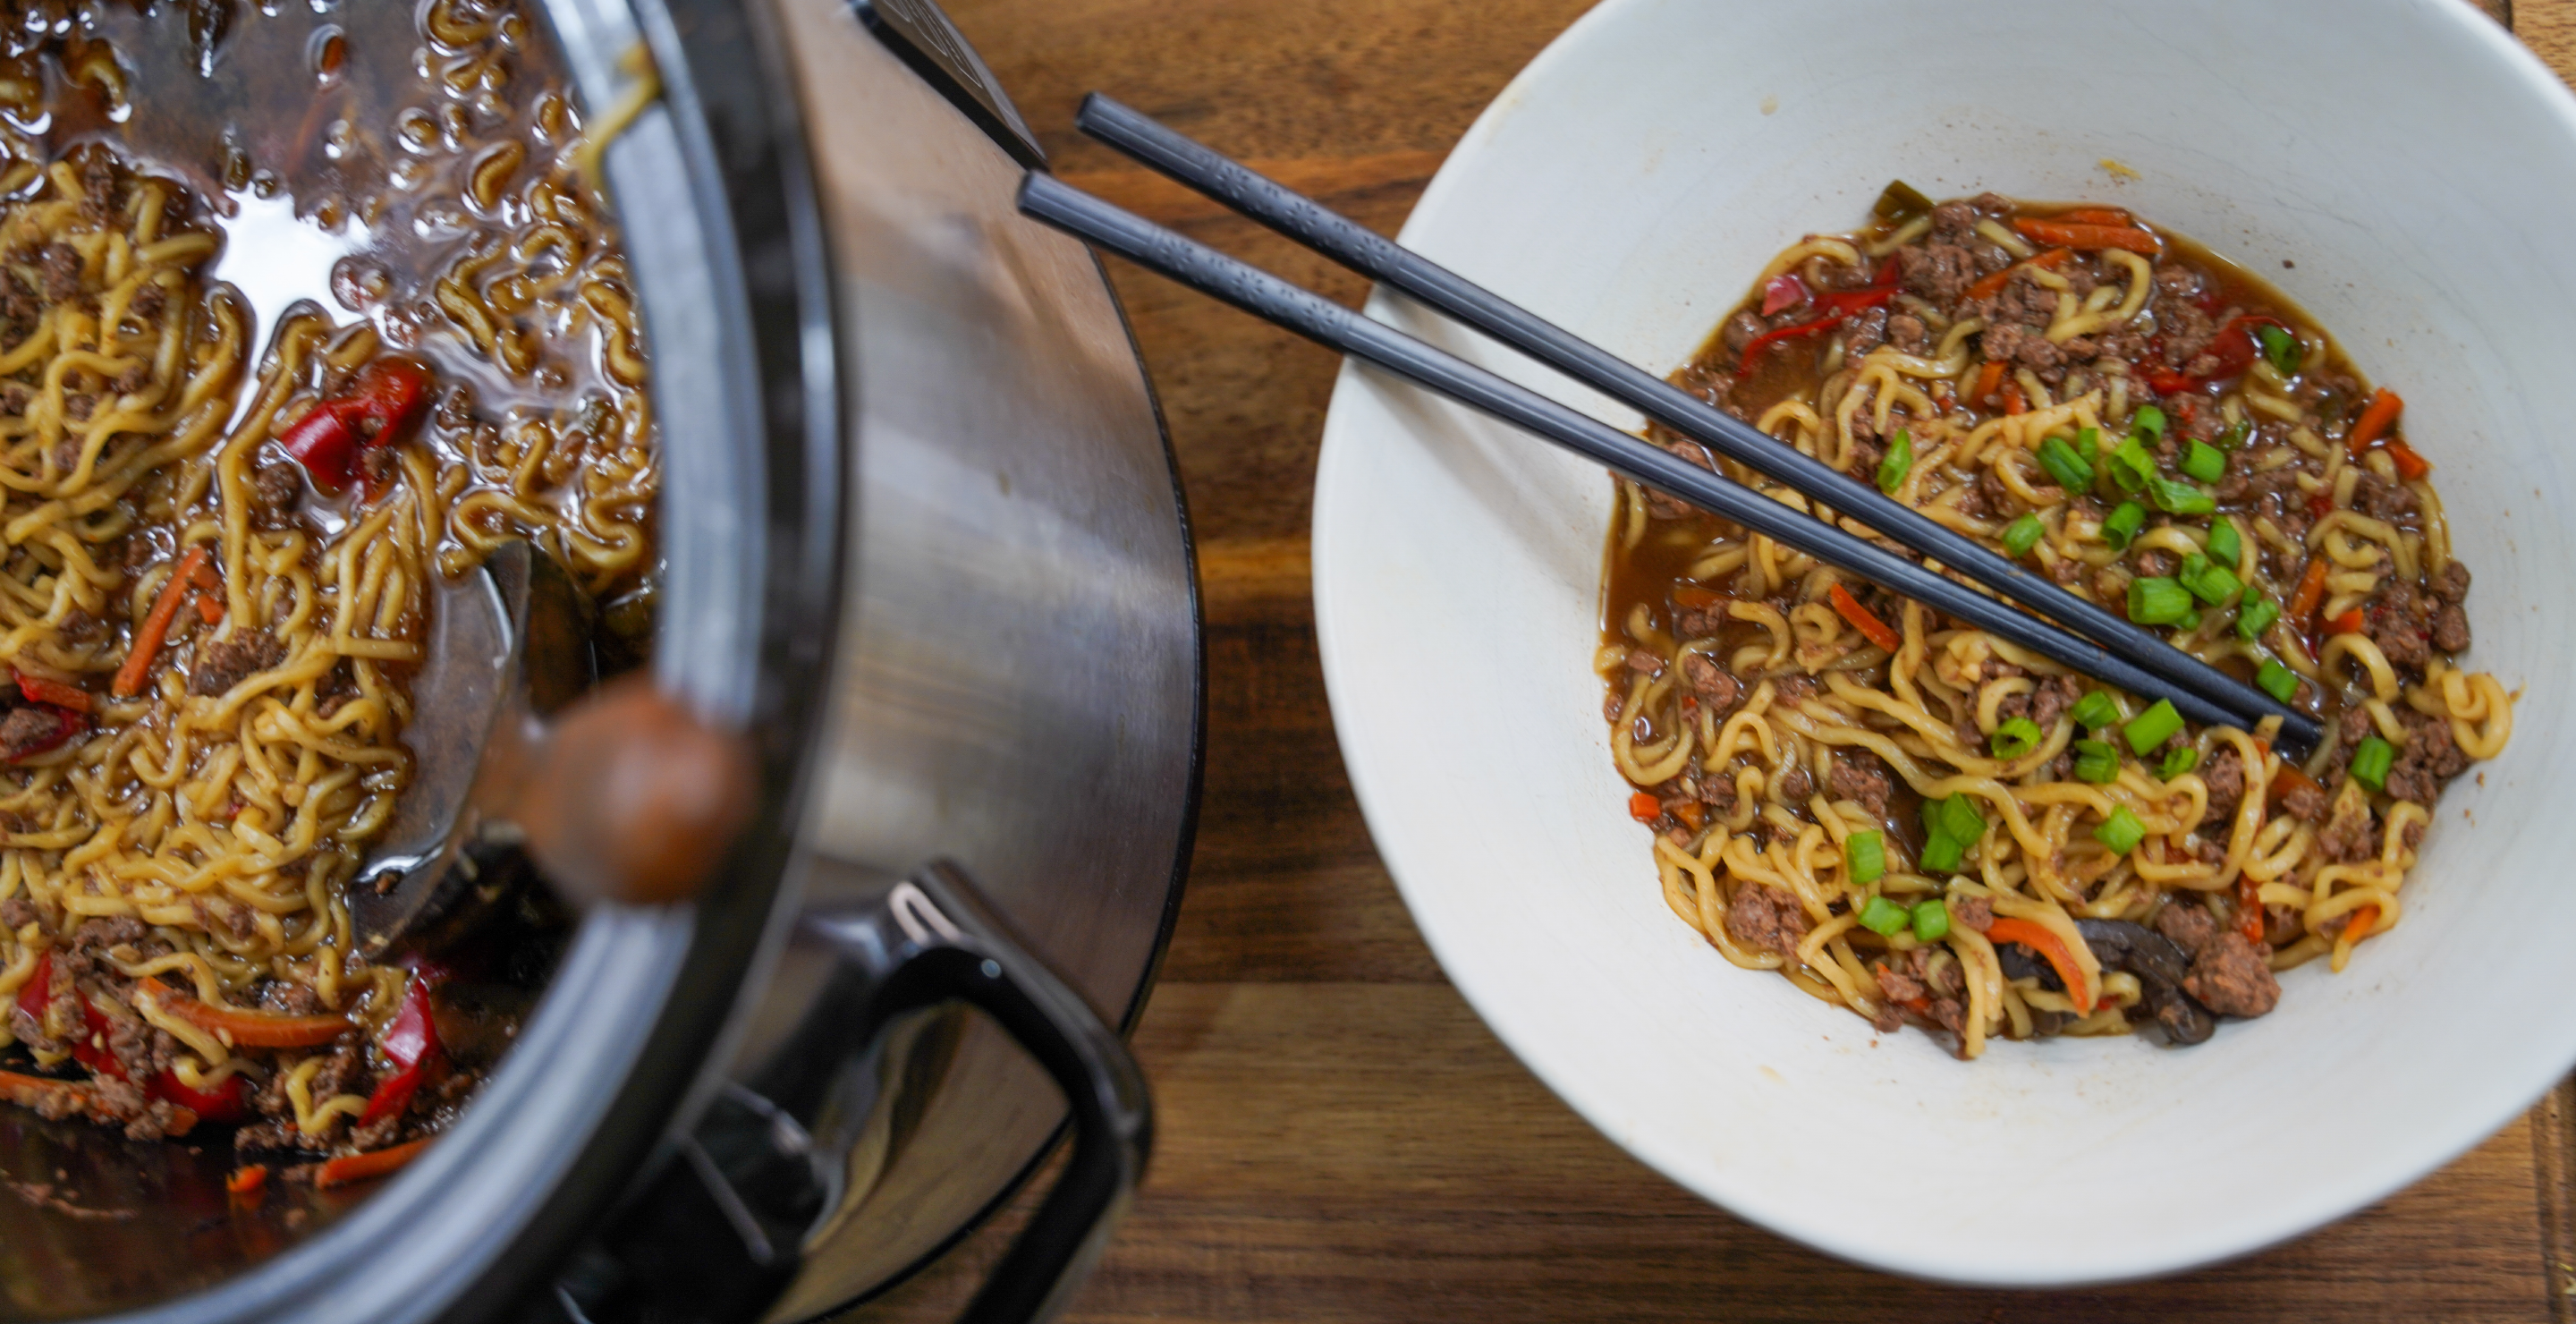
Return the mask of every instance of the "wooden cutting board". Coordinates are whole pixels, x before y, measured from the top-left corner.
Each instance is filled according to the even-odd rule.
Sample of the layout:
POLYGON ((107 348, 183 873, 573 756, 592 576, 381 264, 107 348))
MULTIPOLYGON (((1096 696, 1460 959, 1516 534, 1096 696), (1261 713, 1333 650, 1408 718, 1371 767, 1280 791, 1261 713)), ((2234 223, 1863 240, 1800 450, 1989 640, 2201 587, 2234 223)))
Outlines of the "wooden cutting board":
MULTIPOLYGON (((1311 481, 1335 357, 1134 269, 1111 266, 1166 410, 1188 489, 1206 590, 1211 722, 1203 816, 1179 931, 1135 1044, 1156 1089, 1159 1138, 1147 1187, 1068 1320, 1425 1321, 1856 1320, 2495 1320, 2576 1323, 2567 1088, 2444 1171, 2337 1225, 2225 1266, 2154 1282, 2060 1295, 1944 1288, 1861 1270, 1780 1239, 1691 1197, 1602 1139, 1517 1064, 1446 982, 1411 924, 1361 822, 1332 734, 1315 649, 1306 560, 1311 481)), ((1356 307, 1365 283, 1080 139, 1069 120, 1084 90, 1105 89, 1391 235, 1470 119, 1590 0, 950 0, 950 8, 1036 126, 1062 174, 1082 186, 1356 307)), ((1034 1199, 1025 1192, 997 1223, 854 1317, 873 1322, 951 1319, 1034 1199)), ((2563 74, 2576 73, 2576 0, 2487 5, 2563 74)), ((2283 1125, 2283 1163, 2332 1162, 2283 1125)), ((2069 1216, 2117 1223, 2116 1192, 2069 1216)))

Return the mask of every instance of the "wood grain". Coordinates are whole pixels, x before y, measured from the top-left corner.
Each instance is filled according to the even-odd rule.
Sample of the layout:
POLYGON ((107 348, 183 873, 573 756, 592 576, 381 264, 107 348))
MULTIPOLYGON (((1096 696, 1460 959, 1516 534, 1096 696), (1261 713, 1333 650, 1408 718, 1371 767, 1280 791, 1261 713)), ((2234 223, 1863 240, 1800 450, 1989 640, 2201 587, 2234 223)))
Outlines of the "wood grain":
MULTIPOLYGON (((2149 1283, 2055 1295, 1956 1289, 1878 1275, 1788 1243, 1691 1197, 1615 1148, 1529 1077, 1440 976, 1373 850, 1344 776, 1316 659, 1305 540, 1316 446, 1337 361, 1322 351, 1125 266, 1112 266, 1169 419, 1201 541, 1211 681, 1208 778, 1189 891, 1162 980, 1135 1039, 1158 1100, 1158 1148, 1143 1196, 1068 1319, 1084 1321, 1831 1321, 2476 1320, 2574 1323, 2576 1096, 2567 1091, 2416 1187, 2326 1229, 2224 1266, 2149 1283)), ((1590 0, 951 0, 950 9, 1021 104, 1060 171, 1081 186, 1356 307, 1361 281, 1078 138, 1069 117, 1084 90, 1106 90, 1391 234, 1476 112, 1590 0)), ((952 1318, 1035 1200, 1029 1193, 939 1264, 851 1315, 874 1324, 952 1318)), ((2576 0, 2481 0, 2564 74, 2576 70, 2576 0)))

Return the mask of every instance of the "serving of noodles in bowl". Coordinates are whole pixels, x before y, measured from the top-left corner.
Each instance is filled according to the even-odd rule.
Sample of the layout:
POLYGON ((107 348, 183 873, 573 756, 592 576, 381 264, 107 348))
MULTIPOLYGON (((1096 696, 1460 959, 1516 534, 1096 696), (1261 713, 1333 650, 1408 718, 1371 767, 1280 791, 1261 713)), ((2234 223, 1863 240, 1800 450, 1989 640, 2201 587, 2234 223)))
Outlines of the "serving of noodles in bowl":
MULTIPOLYGON (((2561 291, 2576 271, 2547 228, 2576 174, 2576 102, 2508 36, 2467 9, 2098 5, 2041 21, 2015 10, 1631 3, 1597 9, 1532 65, 1467 136, 1408 223, 1404 242, 2323 721, 2313 754, 2276 749, 2273 730, 2202 727, 1361 370, 1346 369, 1327 425, 1314 534, 1319 633, 1342 745, 1377 842, 1443 966, 1508 1045, 1601 1130, 1684 1185, 1784 1234, 1880 1267, 1962 1281, 2065 1284, 2171 1271, 2294 1235, 2385 1195, 2492 1133, 2576 1061, 2576 1034, 2511 1010, 2547 997, 2571 903, 2550 869, 2569 628, 2555 606, 2576 565, 2556 512, 2571 498, 2549 402, 2576 324, 2561 291), (2079 1208, 2099 1209, 2099 1235, 2066 1230, 2079 1208), (1435 640, 1458 658, 1426 688, 1435 640), (1777 52, 1831 48, 1812 72, 1777 52)), ((1564 383, 1383 300, 1378 315, 1543 391, 1564 383)), ((1594 398, 1600 416, 1703 464, 1697 446, 1594 398)))

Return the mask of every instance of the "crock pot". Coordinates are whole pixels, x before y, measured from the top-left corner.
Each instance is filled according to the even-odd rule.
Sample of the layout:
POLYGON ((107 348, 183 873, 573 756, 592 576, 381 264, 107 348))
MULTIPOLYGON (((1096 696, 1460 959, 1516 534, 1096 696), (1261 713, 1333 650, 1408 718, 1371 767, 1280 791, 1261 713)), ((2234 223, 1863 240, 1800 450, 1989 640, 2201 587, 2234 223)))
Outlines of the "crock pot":
MULTIPOLYGON (((936 1255, 1016 1187, 1068 1125, 1077 1134, 1063 1176, 969 1317, 1012 1320, 1050 1314, 1096 1254, 1141 1171, 1150 1131, 1144 1088, 1115 1031, 1139 1013, 1176 909, 1198 792, 1203 713, 1199 620, 1188 528, 1159 414, 1113 293, 1087 249, 1014 214, 1012 189, 1043 154, 972 49, 925 0, 536 0, 532 9, 580 101, 596 115, 656 76, 661 94, 606 151, 604 167, 645 314, 666 465, 657 682, 757 743, 761 807, 717 878, 688 906, 590 910, 518 1042, 456 1126, 406 1171, 356 1200, 303 1192, 251 1219, 226 1210, 224 1146, 146 1145, 13 1112, 1 1120, 0 1317, 183 1320, 807 1319, 867 1297, 936 1255)), ((314 13, 354 28, 370 14, 316 0, 314 13)), ((241 23, 304 22, 295 5, 241 23)))

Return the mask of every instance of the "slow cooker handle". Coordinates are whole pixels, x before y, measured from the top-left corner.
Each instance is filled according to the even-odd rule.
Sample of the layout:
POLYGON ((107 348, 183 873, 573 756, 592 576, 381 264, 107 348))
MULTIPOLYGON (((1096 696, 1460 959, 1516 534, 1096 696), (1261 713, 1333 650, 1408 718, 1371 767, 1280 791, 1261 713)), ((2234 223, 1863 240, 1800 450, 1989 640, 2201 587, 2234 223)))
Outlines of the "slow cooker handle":
POLYGON ((852 1072, 896 1018, 956 1000, 985 1011, 1048 1072, 1068 1100, 1074 1136, 1071 1157, 1041 1206, 960 1317, 964 1324, 1020 1324, 1052 1318, 1093 1266, 1130 1201, 1151 1144, 1150 1102, 1142 1075, 1120 1037, 1072 990, 1014 940, 959 866, 939 861, 917 871, 872 904, 836 912, 810 912, 800 920, 799 941, 832 954, 832 970, 802 1020, 766 1056, 769 1065, 719 1094, 669 1163, 556 1282, 555 1317, 593 1324, 757 1320, 796 1277, 805 1235, 840 1202, 849 1141, 815 1135, 835 1102, 848 1102, 852 1072))

